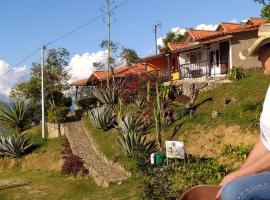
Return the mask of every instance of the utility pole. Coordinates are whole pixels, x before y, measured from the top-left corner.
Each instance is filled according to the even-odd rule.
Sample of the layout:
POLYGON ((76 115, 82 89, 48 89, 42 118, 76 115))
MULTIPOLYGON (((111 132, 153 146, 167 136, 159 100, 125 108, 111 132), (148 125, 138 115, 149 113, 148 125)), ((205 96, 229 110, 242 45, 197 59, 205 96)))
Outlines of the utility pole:
POLYGON ((155 43, 156 55, 158 53, 157 40, 157 28, 161 25, 160 21, 159 23, 155 24, 153 28, 154 29, 155 37, 155 43))
POLYGON ((46 46, 44 45, 42 45, 41 52, 41 98, 42 114, 42 138, 45 139, 45 114, 44 97, 44 52, 46 48, 46 46))
POLYGON ((110 0, 107 0, 107 4, 108 20, 108 48, 107 63, 107 87, 109 87, 109 79, 110 63, 110 51, 111 53, 110 49, 111 35, 111 15, 110 4, 110 0))

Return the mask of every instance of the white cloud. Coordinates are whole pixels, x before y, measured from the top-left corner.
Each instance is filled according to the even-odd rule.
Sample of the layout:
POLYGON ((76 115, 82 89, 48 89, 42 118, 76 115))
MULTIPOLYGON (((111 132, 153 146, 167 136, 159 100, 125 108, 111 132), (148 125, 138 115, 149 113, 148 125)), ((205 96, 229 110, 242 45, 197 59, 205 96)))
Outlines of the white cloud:
POLYGON ((230 21, 232 23, 237 23, 237 18, 236 20, 235 18, 230 21))
MULTIPOLYGON (((182 34, 180 35, 184 35, 186 31, 186 29, 182 28, 182 29, 178 27, 173 27, 175 28, 172 28, 170 32, 172 32, 176 34, 177 35, 182 34)), ((163 39, 166 37, 164 36, 160 37, 157 39, 157 45, 161 47, 164 47, 163 39)))
POLYGON ((163 39, 166 37, 159 37, 157 40, 157 46, 164 47, 163 39))
POLYGON ((99 51, 95 53, 84 53, 81 55, 75 55, 72 57, 68 67, 69 68, 69 72, 71 76, 70 82, 72 82, 76 80, 84 79, 89 77, 91 73, 95 70, 93 66, 93 63, 96 62, 100 62, 105 61, 105 60, 107 56, 107 51, 99 51))
POLYGON ((215 29, 219 26, 218 25, 206 24, 199 24, 201 25, 197 25, 195 29, 198 30, 208 30, 212 31, 217 30, 215 29))
POLYGON ((178 34, 184 35, 186 31, 186 29, 182 28, 182 29, 178 27, 175 27, 171 29, 171 33, 172 32, 178 35, 180 35, 178 34))
POLYGON ((9 72, 0 78, 0 100, 4 100, 5 101, 7 100, 10 92, 10 90, 15 84, 24 80, 28 77, 29 73, 29 69, 25 66, 18 67, 12 68, 6 61, 2 60, 0 60, 0 75, 4 74, 5 72, 9 72))

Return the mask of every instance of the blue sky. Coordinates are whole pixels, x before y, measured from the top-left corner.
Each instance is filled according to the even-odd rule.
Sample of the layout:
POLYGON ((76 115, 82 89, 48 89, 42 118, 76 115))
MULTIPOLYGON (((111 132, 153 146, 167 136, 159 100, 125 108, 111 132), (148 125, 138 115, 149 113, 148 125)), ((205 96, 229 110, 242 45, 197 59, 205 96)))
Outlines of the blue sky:
MULTIPOLYGON (((261 5, 251 0, 191 0, 187 1, 183 0, 130 0, 129 2, 116 10, 113 17, 116 21, 112 25, 112 40, 119 42, 123 46, 135 49, 139 55, 145 55, 154 52, 154 34, 152 30, 153 25, 159 20, 162 24, 161 29, 158 29, 158 36, 164 35, 172 28, 177 27, 184 28, 195 27, 200 24, 210 24, 215 25, 222 21, 235 21, 239 22, 250 17, 259 17, 261 8, 261 5)), ((1 35, 0 40, 0 75, 4 72, 3 70, 9 69, 40 46, 79 26, 101 14, 100 8, 104 4, 104 0, 10 0, 6 1, 2 0, 0 3, 1 10, 0 15, 1 35), (1 61, 5 67, 1 67, 1 61)), ((107 26, 99 19, 83 29, 51 45, 50 48, 54 48, 65 47, 71 54, 71 58, 77 54, 77 60, 84 54, 95 56, 97 52, 101 50, 99 46, 100 41, 107 38, 107 26)), ((23 69, 17 68, 18 71, 27 70, 31 65, 31 63, 39 60, 39 55, 36 54, 20 66, 27 65, 23 69)), ((1 84, 11 85, 5 81, 17 73, 11 73, 4 77, 0 77, 0 97, 1 95, 1 84)), ((116 0, 115 4, 123 3, 123 0, 116 0)))

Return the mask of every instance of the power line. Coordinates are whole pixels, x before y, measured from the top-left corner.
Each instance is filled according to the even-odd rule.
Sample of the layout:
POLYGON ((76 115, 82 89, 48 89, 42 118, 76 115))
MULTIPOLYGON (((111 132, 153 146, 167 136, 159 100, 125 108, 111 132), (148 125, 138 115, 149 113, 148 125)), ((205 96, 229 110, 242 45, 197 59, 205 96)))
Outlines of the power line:
POLYGON ((74 29, 64 34, 49 42, 44 46, 48 46, 68 36, 79 30, 80 30, 92 23, 106 15, 109 12, 111 12, 128 3, 131 0, 127 0, 117 5, 113 8, 94 18, 81 25, 74 29))
MULTIPOLYGON (((38 49, 36 50, 27 56, 16 64, 15 67, 19 66, 20 65, 30 58, 37 53, 40 49, 38 49)), ((9 70, 0 75, 0 78, 4 76, 15 69, 11 68, 9 70)))
MULTIPOLYGON (((128 3, 131 0, 127 0, 117 5, 113 8, 102 14, 90 20, 74 29, 60 36, 49 42, 45 45, 46 47, 53 44, 54 43, 82 29, 92 23, 106 15, 109 12, 111 12, 128 3)), ((27 56, 15 65, 15 67, 16 67, 23 63, 35 54, 40 50, 40 48, 34 51, 34 52, 27 56)), ((12 69, 14 68, 10 68, 9 70, 0 75, 0 78, 4 76, 14 70, 12 69)))

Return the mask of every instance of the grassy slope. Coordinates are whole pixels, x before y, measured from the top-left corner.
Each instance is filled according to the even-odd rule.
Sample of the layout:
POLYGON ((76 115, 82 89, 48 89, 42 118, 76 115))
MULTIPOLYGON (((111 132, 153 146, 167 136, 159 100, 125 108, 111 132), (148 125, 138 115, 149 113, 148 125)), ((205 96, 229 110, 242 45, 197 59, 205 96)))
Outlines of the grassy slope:
MULTIPOLYGON (((117 133, 114 129, 106 133, 94 128, 89 121, 85 120, 92 135, 99 146, 101 151, 109 158, 119 162, 127 169, 133 172, 134 176, 121 185, 115 185, 107 189, 96 186, 92 179, 74 179, 65 177, 60 174, 61 160, 61 139, 52 140, 44 142, 40 139, 40 127, 33 129, 28 134, 33 142, 39 144, 39 147, 31 154, 20 160, 10 159, 5 159, 0 161, 0 179, 7 178, 20 178, 33 181, 30 186, 0 191, 0 199, 6 200, 9 199, 68 199, 139 199, 140 189, 139 181, 140 177, 135 173, 135 163, 124 157, 115 141, 117 133)), ((196 114, 193 118, 187 117, 176 122, 164 134, 166 138, 170 138, 174 127, 184 122, 184 123, 173 139, 178 140, 184 140, 186 143, 187 151, 195 154, 212 157, 225 162, 228 158, 217 155, 220 147, 226 142, 231 143, 240 142, 245 137, 249 137, 248 141, 255 141, 254 138, 257 138, 253 131, 246 131, 257 117, 255 113, 249 111, 243 112, 243 104, 248 98, 258 102, 263 99, 267 88, 269 84, 269 79, 260 74, 252 74, 247 78, 230 84, 226 84, 219 86, 213 90, 201 93, 196 103, 202 102, 207 98, 212 97, 214 101, 208 101, 198 107, 196 114), (217 110, 221 113, 218 118, 212 120, 211 113, 213 110, 217 110), (233 101, 227 105, 223 104, 223 98, 229 98, 233 101), (229 126, 238 126, 228 134, 229 126)))
MULTIPOLYGON (((40 127, 36 127, 24 133, 29 136, 31 141, 39 146, 30 154, 21 159, 4 159, 0 160, 0 180, 8 178, 23 179, 28 180, 32 182, 30 186, 4 190, 0 190, 0 199, 3 200, 18 199, 59 200, 66 199, 64 200, 85 199, 89 200, 96 199, 139 199, 138 177, 134 176, 120 185, 114 185, 107 189, 96 185, 91 177, 75 179, 66 177, 61 175, 60 171, 62 162, 61 159, 61 149, 62 139, 57 139, 45 141, 40 139, 40 127)), ((112 152, 115 152, 116 148, 111 148, 112 152)))

